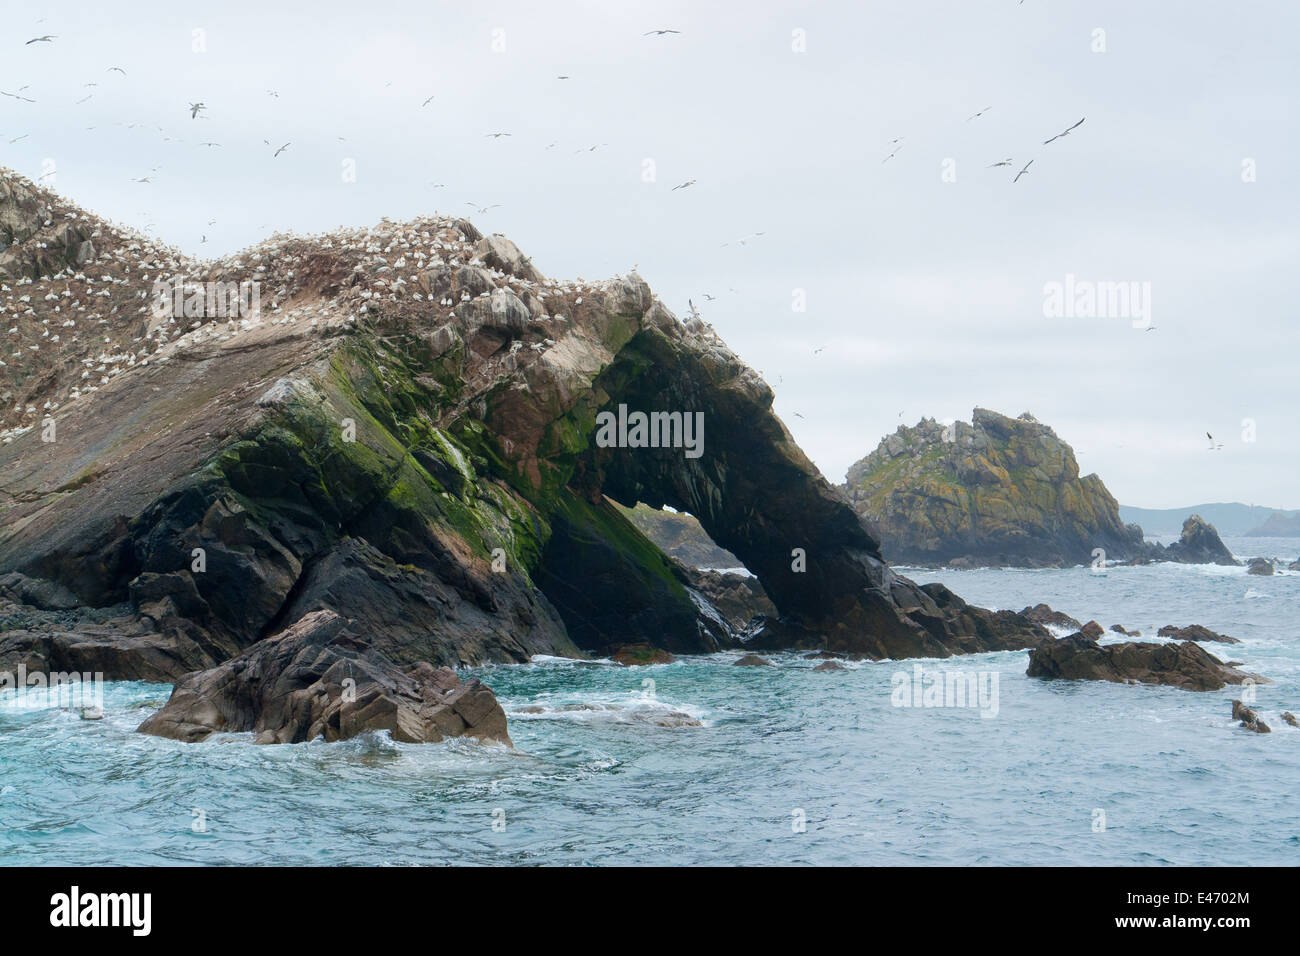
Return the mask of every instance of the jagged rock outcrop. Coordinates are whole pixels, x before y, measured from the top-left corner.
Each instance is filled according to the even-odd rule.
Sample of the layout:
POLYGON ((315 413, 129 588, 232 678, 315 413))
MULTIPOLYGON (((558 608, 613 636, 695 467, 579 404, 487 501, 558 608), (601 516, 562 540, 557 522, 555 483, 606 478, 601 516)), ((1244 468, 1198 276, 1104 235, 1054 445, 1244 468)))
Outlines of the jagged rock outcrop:
POLYGON ((698 592, 724 617, 732 631, 739 634, 747 630, 757 617, 774 618, 778 616, 776 608, 768 598, 757 578, 745 574, 698 570, 688 567, 687 572, 691 587, 698 592))
POLYGON ((1249 559, 1248 564, 1247 573, 1253 575, 1266 576, 1270 576, 1274 574, 1274 561, 1271 559, 1259 557, 1249 559))
POLYGON ((1161 550, 1158 546, 1153 546, 1152 553, 1145 556, 1150 560, 1166 560, 1181 563, 1238 566, 1238 562, 1222 542, 1215 528, 1198 515, 1191 515, 1185 521, 1178 541, 1161 550))
POLYGON ((1048 567, 1088 564, 1103 557, 1107 562, 1157 562, 1237 564, 1210 525, 1194 515, 1185 523, 1181 540, 1168 548, 1145 541, 1141 528, 1121 521, 1118 504, 1097 475, 1080 476, 1072 448, 1027 412, 1015 419, 977 407, 970 423, 954 422, 948 426, 927 418, 913 427, 903 426, 849 469, 844 489, 855 509, 879 532, 883 552, 891 563, 918 565, 1048 567))
MULTIPOLYGON (((772 410, 772 390, 697 318, 679 322, 635 274, 597 283, 548 280, 508 239, 483 236, 464 219, 428 218, 312 237, 281 236, 225 259, 201 263, 110 227, 5 172, 11 195, 36 195, 40 214, 88 231, 95 253, 75 272, 62 254, 47 262, 18 228, 6 253, 26 278, 0 287, 0 304, 20 346, 40 343, 41 364, 7 360, 0 381, 8 397, 0 462, 0 573, 22 574, 21 627, 0 635, 0 668, 17 655, 108 663, 106 677, 139 676, 143 666, 82 649, 105 644, 173 678, 223 663, 317 610, 334 610, 376 652, 395 665, 457 666, 551 655, 605 654, 638 641, 683 654, 736 646, 828 648, 870 657, 928 656, 1037 645, 1048 633, 1020 615, 971 607, 940 585, 918 586, 884 564, 877 539, 802 453, 772 410), (777 614, 743 635, 612 503, 684 510, 757 576, 777 614), (596 441, 598 416, 625 410, 703 415, 702 444, 690 454, 681 441, 645 446, 634 429, 612 444, 596 441), (150 302, 159 281, 182 292, 150 302)), ((4 214, 34 221, 18 204, 4 214)))
POLYGON ((1104 549, 1107 559, 1125 560, 1144 553, 1141 529, 1122 524, 1116 502, 1097 475, 1080 476, 1072 449, 1049 428, 1026 413, 1015 419, 977 407, 970 423, 955 422, 948 426, 929 418, 912 427, 902 426, 848 471, 846 491, 855 508, 878 528, 884 554, 892 563, 1025 566, 1032 567, 1085 564, 1092 561, 1094 549, 1104 549))
POLYGON ((1272 732, 1269 727, 1252 708, 1248 707, 1240 700, 1232 700, 1232 719, 1240 721, 1240 726, 1253 732, 1262 734, 1272 732))
POLYGON ((1077 633, 1044 644, 1030 651, 1027 676, 1045 679, 1100 680, 1121 683, 1142 683, 1166 685, 1192 690, 1216 690, 1229 684, 1262 683, 1266 679, 1230 667, 1193 642, 1166 644, 1134 642, 1100 645, 1092 637, 1077 633))
POLYGON ((1021 613, 1032 621, 1044 625, 1071 628, 1078 630, 1083 626, 1078 620, 1062 612, 1056 611, 1044 602, 1034 606, 1023 609, 1021 613))
POLYGON ((320 610, 304 616, 281 633, 258 642, 246 652, 214 668, 185 676, 177 683, 168 702, 140 725, 140 732, 196 743, 218 732, 255 732, 255 743, 299 743, 321 738, 331 742, 374 731, 386 731, 398 742, 434 742, 461 735, 509 744, 506 715, 490 689, 474 678, 463 683, 453 671, 423 662, 399 668, 334 611, 320 610))
POLYGON ((1213 642, 1231 644, 1241 644, 1241 640, 1215 632, 1201 625, 1192 625, 1184 627, 1179 627, 1172 625, 1167 625, 1159 628, 1156 634, 1161 637, 1167 637, 1176 641, 1213 642))

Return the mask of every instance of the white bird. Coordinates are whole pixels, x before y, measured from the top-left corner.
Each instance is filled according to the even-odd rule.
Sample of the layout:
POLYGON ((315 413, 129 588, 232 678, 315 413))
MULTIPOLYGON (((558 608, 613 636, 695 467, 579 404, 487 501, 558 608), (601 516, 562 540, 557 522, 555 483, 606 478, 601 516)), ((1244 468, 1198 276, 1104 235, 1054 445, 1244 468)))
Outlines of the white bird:
POLYGON ((1034 160, 1030 160, 1017 174, 1015 178, 1013 179, 1013 183, 1017 182, 1019 178, 1027 173, 1034 160))
POLYGON ((1070 134, 1075 129, 1082 125, 1086 118, 1085 116, 1072 126, 1060 133, 1052 137, 1048 140, 1044 141, 1044 145, 1049 144, 1057 139, 1061 138, 1070 134))

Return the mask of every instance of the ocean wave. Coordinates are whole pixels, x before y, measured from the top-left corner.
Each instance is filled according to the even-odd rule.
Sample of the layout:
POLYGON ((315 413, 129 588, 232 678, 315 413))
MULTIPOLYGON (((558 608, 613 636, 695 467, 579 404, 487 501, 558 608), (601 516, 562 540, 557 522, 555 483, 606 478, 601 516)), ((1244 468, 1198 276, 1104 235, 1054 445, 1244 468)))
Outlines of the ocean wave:
POLYGON ((636 724, 663 727, 703 727, 708 725, 705 719, 706 710, 687 704, 669 703, 650 696, 570 695, 554 700, 537 699, 529 703, 506 708, 510 720, 560 720, 586 724, 636 724))

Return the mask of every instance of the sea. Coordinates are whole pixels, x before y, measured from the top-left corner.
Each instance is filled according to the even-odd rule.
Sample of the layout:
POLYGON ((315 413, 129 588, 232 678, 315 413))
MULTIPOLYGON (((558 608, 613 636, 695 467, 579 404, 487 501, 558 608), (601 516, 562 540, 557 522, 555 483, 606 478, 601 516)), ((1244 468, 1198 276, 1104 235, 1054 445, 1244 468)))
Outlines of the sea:
MULTIPOLYGON (((170 686, 135 682, 106 684, 102 720, 32 695, 0 694, 0 865, 304 864, 309 865, 1218 865, 1300 865, 1300 731, 1279 719, 1282 711, 1300 712, 1300 571, 1248 577, 1244 568, 1161 564, 1091 570, 900 570, 922 582, 941 581, 973 604, 1013 609, 1044 602, 1079 619, 1139 630, 1146 641, 1163 625, 1201 624, 1243 642, 1207 648, 1271 682, 1213 692, 1095 682, 1045 681, 1026 677, 1027 652, 1001 652, 939 660, 863 662, 824 672, 799 653, 769 654, 773 667, 736 667, 737 652, 679 659, 671 664, 638 668, 556 659, 466 669, 493 687, 508 714, 514 747, 461 741, 402 745, 379 733, 336 743, 258 746, 242 733, 190 745, 138 734, 135 727, 169 696, 170 686), (1231 720, 1231 700, 1246 695, 1273 732, 1254 734, 1231 720)), ((1236 555, 1297 559, 1300 539, 1224 538, 1236 555)))

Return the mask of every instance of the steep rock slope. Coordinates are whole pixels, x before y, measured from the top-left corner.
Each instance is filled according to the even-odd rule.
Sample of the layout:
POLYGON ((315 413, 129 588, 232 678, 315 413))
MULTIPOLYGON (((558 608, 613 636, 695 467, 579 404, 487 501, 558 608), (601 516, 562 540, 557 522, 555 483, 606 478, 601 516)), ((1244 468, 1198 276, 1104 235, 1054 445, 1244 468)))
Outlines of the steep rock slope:
POLYGON ((6 222, 18 221, 4 255, 26 279, 3 282, 0 295, 16 343, 31 342, 58 321, 89 322, 114 355, 92 354, 84 336, 42 344, 39 366, 20 359, 1 369, 10 412, 0 451, 0 643, 0 663, 103 665, 110 676, 177 675, 222 662, 323 608, 346 618, 350 632, 395 664, 459 665, 596 651, 642 641, 683 652, 716 650, 737 637, 684 571, 644 537, 609 500, 685 510, 757 574, 779 614, 753 639, 769 646, 827 646, 876 657, 1035 646, 1047 633, 1022 617, 973 608, 939 586, 919 587, 887 568, 874 537, 801 452, 771 410, 772 391, 701 322, 678 322, 636 274, 598 283, 549 281, 507 239, 483 236, 466 220, 428 218, 312 237, 282 236, 217 262, 194 262, 124 233, 7 174, 6 222), (601 447, 595 440, 597 415, 621 406, 704 414, 703 454, 689 458, 680 447, 601 447), (257 309, 217 315, 195 285, 258 283, 257 309), (58 254, 27 249, 61 217, 100 244, 88 251, 74 234, 58 254), (153 295, 159 280, 187 282, 182 314, 153 295))
POLYGON ((1107 559, 1133 559, 1147 553, 1140 528, 1120 522, 1117 503, 1097 475, 1081 476, 1072 449, 1049 428, 1026 413, 1015 419, 977 407, 970 423, 956 422, 949 426, 927 418, 914 427, 902 426, 873 452, 849 468, 845 489, 855 509, 878 529, 886 558, 897 563, 973 565, 1052 566, 1089 563, 1096 548, 1104 549, 1107 559))

